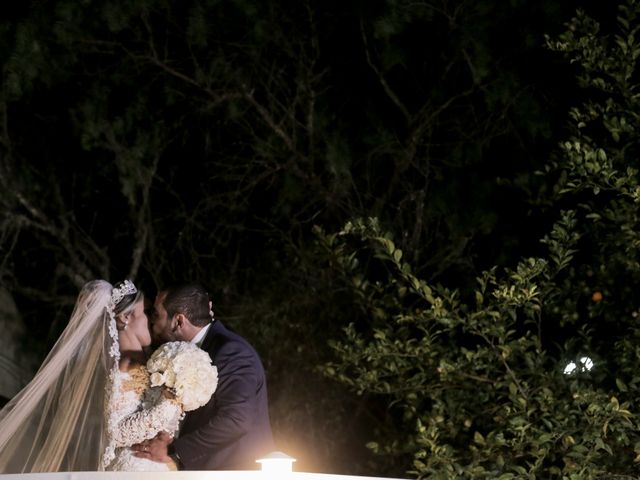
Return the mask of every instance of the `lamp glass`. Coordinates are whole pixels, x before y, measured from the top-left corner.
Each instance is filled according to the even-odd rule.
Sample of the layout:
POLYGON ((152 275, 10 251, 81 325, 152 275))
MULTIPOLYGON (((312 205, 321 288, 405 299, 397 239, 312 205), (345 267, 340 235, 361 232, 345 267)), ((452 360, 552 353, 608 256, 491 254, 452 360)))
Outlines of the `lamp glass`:
POLYGON ((261 464, 261 469, 263 472, 278 473, 283 473, 292 472, 292 466, 296 459, 287 455, 282 452, 277 451, 271 453, 260 459, 256 460, 256 462, 261 464))

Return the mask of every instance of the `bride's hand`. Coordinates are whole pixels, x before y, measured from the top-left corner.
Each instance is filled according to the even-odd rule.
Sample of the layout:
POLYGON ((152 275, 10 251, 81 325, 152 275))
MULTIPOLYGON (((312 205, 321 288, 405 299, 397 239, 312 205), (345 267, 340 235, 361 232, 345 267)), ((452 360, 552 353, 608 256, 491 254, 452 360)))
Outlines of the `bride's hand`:
POLYGON ((140 444, 136 444, 131 446, 135 456, 139 458, 145 458, 156 462, 167 463, 173 462, 172 458, 168 456, 167 450, 168 444, 173 441, 173 437, 168 432, 159 432, 157 436, 150 440, 146 440, 140 444))

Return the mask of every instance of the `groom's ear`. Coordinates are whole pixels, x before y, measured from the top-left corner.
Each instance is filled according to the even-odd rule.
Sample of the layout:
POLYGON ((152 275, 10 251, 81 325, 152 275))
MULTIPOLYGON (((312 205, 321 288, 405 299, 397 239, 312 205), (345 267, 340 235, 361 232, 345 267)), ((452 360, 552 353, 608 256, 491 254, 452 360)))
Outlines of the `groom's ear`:
POLYGON ((175 332, 176 331, 183 328, 186 324, 187 319, 185 315, 180 313, 175 315, 175 322, 172 330, 175 332))

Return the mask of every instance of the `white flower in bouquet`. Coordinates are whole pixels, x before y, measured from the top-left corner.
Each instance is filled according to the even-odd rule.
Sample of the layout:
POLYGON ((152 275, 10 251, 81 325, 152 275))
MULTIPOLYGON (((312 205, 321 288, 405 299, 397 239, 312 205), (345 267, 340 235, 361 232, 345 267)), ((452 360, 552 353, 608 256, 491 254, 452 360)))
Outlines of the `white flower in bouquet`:
POLYGON ((147 363, 147 368, 150 374, 151 387, 165 386, 173 391, 177 401, 181 403, 184 411, 192 411, 206 404, 216 389, 218 380, 217 369, 212 363, 208 353, 191 343, 187 342, 170 342, 163 345, 153 352, 147 363))

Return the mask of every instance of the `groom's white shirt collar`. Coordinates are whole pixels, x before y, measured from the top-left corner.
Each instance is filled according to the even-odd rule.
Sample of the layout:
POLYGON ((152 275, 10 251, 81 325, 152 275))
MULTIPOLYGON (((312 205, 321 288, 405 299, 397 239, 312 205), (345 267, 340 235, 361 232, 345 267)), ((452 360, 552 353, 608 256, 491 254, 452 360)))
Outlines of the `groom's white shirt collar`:
POLYGON ((211 326, 210 322, 208 325, 204 327, 191 339, 190 343, 196 344, 199 348, 200 347, 208 331, 211 326))

